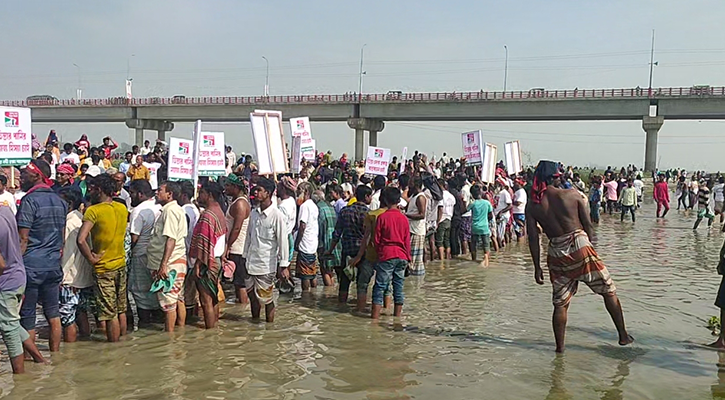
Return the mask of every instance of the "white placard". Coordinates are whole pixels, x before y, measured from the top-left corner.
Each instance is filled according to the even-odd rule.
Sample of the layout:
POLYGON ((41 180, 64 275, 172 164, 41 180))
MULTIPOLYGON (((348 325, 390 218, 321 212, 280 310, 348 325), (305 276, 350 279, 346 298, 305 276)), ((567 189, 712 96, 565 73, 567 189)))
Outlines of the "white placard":
POLYGON ((0 113, 4 119, 0 127, 0 165, 8 166, 13 165, 26 165, 32 158, 32 131, 31 108, 4 107, 0 107, 0 113))
POLYGON ((388 171, 388 166, 391 159, 391 153, 390 149, 369 146, 365 163, 365 174, 383 175, 387 175, 388 171))
POLYGON ((291 163, 290 169, 294 173, 299 173, 301 168, 300 164, 301 164, 301 136, 293 136, 292 139, 291 163))
POLYGON ((462 134, 462 143, 463 153, 468 165, 482 165, 483 159, 482 135, 480 130, 468 132, 462 134))
POLYGON ((507 170, 508 175, 513 175, 523 170, 520 142, 517 139, 516 141, 506 142, 504 147, 507 170))
POLYGON ((404 147, 402 152, 401 159, 401 163, 404 164, 406 163, 408 148, 406 147, 404 147))
POLYGON ((195 168, 194 157, 194 142, 191 140, 172 137, 169 139, 168 156, 168 171, 167 178, 172 181, 185 180, 193 180, 193 172, 195 168))
POLYGON ((286 151, 286 143, 284 137, 282 125, 282 113, 279 111, 256 110, 250 114, 251 126, 257 161, 258 171, 259 175, 267 175, 275 173, 284 173, 289 172, 286 151))
POLYGON ((495 180, 496 163, 497 153, 497 147, 494 145, 489 143, 485 143, 483 147, 483 161, 481 169, 481 180, 486 183, 493 183, 495 180))
MULTIPOLYGON (((193 146, 192 152, 193 166, 192 175, 193 183, 195 190, 195 198, 197 192, 199 177, 197 165, 197 161, 199 156, 199 146, 193 146)), ((202 127, 202 120, 197 120, 194 125, 192 136, 192 142, 197 144, 197 138, 200 136, 202 127)))
POLYGON ((127 79, 125 84, 126 94, 126 98, 130 100, 131 98, 132 100, 132 81, 131 79, 127 79))
POLYGON ((198 148, 198 152, 193 152, 198 158, 193 162, 198 171, 196 176, 222 176, 226 175, 225 161, 225 151, 224 132, 206 132, 202 131, 196 139, 194 148, 198 148))

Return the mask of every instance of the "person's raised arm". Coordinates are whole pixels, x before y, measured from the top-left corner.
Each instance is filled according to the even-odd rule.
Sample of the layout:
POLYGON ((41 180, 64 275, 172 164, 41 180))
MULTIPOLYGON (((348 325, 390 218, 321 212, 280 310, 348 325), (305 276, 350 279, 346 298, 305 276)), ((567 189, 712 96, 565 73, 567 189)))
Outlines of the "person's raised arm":
POLYGON ((535 220, 530 209, 530 205, 527 204, 525 212, 526 216, 527 232, 530 252, 534 266, 535 274, 535 280, 537 284, 541 285, 544 283, 543 278, 543 272, 540 263, 540 242, 539 231, 536 220, 535 220))

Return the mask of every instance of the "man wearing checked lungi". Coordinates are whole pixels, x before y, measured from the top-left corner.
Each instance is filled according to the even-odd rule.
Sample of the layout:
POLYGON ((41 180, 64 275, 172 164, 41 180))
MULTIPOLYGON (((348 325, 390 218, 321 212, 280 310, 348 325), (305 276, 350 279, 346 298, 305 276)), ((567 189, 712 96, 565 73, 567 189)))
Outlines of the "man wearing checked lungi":
POLYGON ((614 284, 606 267, 595 251, 590 241, 593 236, 593 227, 589 217, 589 208, 584 199, 576 190, 561 189, 560 170, 556 163, 549 161, 540 161, 536 169, 531 194, 531 200, 526 208, 527 229, 530 249, 535 269, 535 280, 540 286, 544 283, 542 270, 540 264, 540 251, 539 224, 550 240, 547 259, 550 278, 553 288, 553 297, 554 311, 552 322, 556 343, 556 352, 560 353, 564 351, 565 334, 569 302, 576 292, 579 282, 583 282, 596 293, 603 296, 605 305, 617 329, 619 336, 619 344, 623 346, 631 343, 635 340, 627 333, 622 310, 614 284))

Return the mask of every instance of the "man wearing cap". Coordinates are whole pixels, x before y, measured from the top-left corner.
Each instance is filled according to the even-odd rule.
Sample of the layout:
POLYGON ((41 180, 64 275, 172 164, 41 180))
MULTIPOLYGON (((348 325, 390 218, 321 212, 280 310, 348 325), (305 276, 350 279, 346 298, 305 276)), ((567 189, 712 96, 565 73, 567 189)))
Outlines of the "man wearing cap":
POLYGON ((634 340, 627 332, 621 307, 614 284, 606 267, 595 251, 590 241, 593 236, 593 226, 588 216, 589 210, 585 200, 578 192, 561 189, 561 174, 555 162, 547 161, 540 161, 535 172, 530 202, 526 205, 526 218, 529 246, 535 269, 535 280, 540 285, 544 284, 543 272, 540 265, 540 251, 539 224, 549 239, 547 262, 553 290, 554 315, 552 319, 557 352, 563 352, 568 309, 571 299, 577 290, 579 281, 585 283, 594 292, 603 296, 606 308, 613 320, 619 334, 619 345, 631 344, 634 340))
POLYGON ((59 290, 63 277, 61 265, 61 250, 63 246, 67 209, 67 204, 51 189, 50 170, 49 164, 41 160, 33 160, 21 172, 21 189, 26 193, 20 203, 16 216, 21 249, 26 271, 27 280, 24 300, 20 311, 22 327, 30 334, 31 339, 35 341, 36 305, 41 303, 46 320, 50 326, 49 345, 51 352, 59 351, 61 336, 61 325, 59 307, 59 290))
MULTIPOLYGON (((226 249, 224 258, 233 262, 236 266, 233 281, 235 288, 237 303, 248 304, 248 297, 245 287, 246 271, 246 261, 243 257, 244 248, 251 209, 251 204, 247 195, 247 186, 240 176, 233 174, 227 176, 224 190, 226 195, 230 196, 233 200, 231 204, 228 208, 225 216, 227 227, 226 249)), ((228 147, 229 151, 232 147, 228 147)))

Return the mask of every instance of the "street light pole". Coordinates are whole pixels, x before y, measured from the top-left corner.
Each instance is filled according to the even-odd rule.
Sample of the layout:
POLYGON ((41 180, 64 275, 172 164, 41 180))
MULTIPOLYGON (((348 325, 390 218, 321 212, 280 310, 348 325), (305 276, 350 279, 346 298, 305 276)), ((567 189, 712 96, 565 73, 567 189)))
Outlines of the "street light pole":
POLYGON ((507 79, 508 59, 508 49, 506 45, 504 45, 505 53, 505 63, 504 80, 503 91, 506 92, 507 84, 507 79))
POLYGON ((367 45, 368 44, 364 44, 361 48, 360 57, 359 81, 359 87, 358 98, 360 99, 362 95, 363 81, 363 75, 365 75, 365 71, 363 71, 364 53, 364 49, 367 45))
POLYGON ((654 61, 654 57, 655 35, 655 31, 653 28, 652 33, 651 55, 650 63, 649 80, 648 94, 648 98, 652 96, 652 92, 653 72, 653 68, 656 63, 654 61))
POLYGON ((262 56, 266 63, 266 74, 264 92, 264 97, 269 96, 269 63, 268 59, 264 56, 262 56))
POLYGON ((75 63, 73 63, 73 67, 74 65, 77 69, 78 77, 77 96, 77 100, 81 100, 82 98, 82 92, 81 73, 81 68, 75 63))
POLYGON ((135 54, 131 54, 127 59, 127 74, 126 79, 129 80, 130 80, 130 61, 132 57, 135 57, 135 54))

